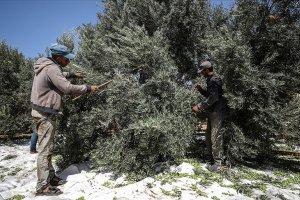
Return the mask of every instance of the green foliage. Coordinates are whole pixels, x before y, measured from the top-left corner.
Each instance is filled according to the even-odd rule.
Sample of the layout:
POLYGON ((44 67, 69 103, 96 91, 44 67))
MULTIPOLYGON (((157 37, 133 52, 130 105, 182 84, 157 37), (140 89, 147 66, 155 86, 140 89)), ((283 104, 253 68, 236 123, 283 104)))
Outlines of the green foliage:
POLYGON ((215 62, 215 69, 223 78, 225 89, 225 96, 229 105, 228 122, 224 128, 224 132, 226 136, 227 149, 228 157, 236 159, 266 157, 272 153, 272 148, 277 137, 284 134, 284 138, 289 138, 291 142, 295 144, 298 140, 292 140, 298 136, 297 118, 295 115, 299 110, 299 106, 296 105, 297 98, 293 98, 294 94, 299 88, 299 81, 294 79, 299 76, 298 61, 299 63, 299 46, 295 41, 296 35, 299 35, 299 25, 297 25, 297 19, 299 22, 299 13, 294 12, 300 2, 292 1, 284 3, 277 1, 254 1, 238 0, 236 9, 234 9, 230 18, 222 9, 214 11, 212 21, 212 28, 206 37, 207 51, 210 57, 215 62), (280 16, 280 19, 274 21, 272 16, 280 16), (221 26, 216 26, 216 20, 221 26), (223 20, 223 26, 219 23, 223 20))
MULTIPOLYGON (((222 130, 225 135, 226 152, 228 161, 263 158, 270 156, 277 138, 284 138, 289 145, 299 145, 299 113, 300 72, 299 39, 300 34, 299 17, 299 1, 295 0, 288 1, 262 0, 255 1, 237 0, 236 5, 231 11, 221 7, 210 7, 207 0, 192 1, 188 0, 117 0, 104 0, 105 12, 98 14, 99 22, 95 25, 87 24, 77 29, 80 39, 76 61, 70 64, 70 70, 83 72, 88 78, 82 80, 71 80, 76 84, 100 84, 108 80, 114 81, 97 94, 85 94, 75 101, 70 96, 65 96, 64 114, 59 120, 57 143, 59 152, 63 158, 58 161, 64 165, 90 160, 97 169, 110 169, 118 174, 127 173, 135 179, 154 174, 156 163, 186 157, 187 149, 192 145, 196 119, 190 108, 199 100, 195 93, 177 84, 175 78, 177 72, 188 73, 191 77, 195 77, 195 64, 209 58, 214 63, 214 69, 222 78, 228 106, 226 122, 222 130)), ((27 60, 15 49, 9 47, 5 42, 0 42, 0 74, 2 78, 0 82, 0 132, 13 134, 22 131, 28 131, 30 126, 30 91, 33 75, 32 60, 27 60)), ((64 33, 57 41, 66 45, 71 49, 75 49, 73 33, 64 33)), ((204 173, 202 182, 212 182, 211 174, 204 173)), ((239 189, 247 193, 246 185, 237 185, 239 189)), ((203 173, 200 168, 196 168, 196 175, 203 173)))
POLYGON ((23 195, 14 195, 13 197, 6 199, 9 200, 21 200, 25 198, 25 196, 23 195))
POLYGON ((68 50, 73 51, 75 46, 74 41, 75 33, 69 32, 64 32, 61 36, 57 38, 57 43, 64 45, 69 48, 68 49, 68 50))
POLYGON ((270 139, 273 135, 281 126, 277 113, 278 109, 276 98, 278 94, 277 88, 281 86, 282 83, 273 78, 272 75, 251 64, 251 50, 243 41, 242 33, 236 31, 232 32, 225 26, 218 31, 215 30, 212 34, 208 36, 208 49, 209 53, 214 60, 216 66, 215 70, 222 75, 225 87, 225 96, 227 100, 229 109, 228 118, 229 123, 226 124, 224 132, 227 136, 228 149, 230 156, 239 159, 244 157, 253 158, 260 154, 265 154, 271 146, 270 139))
POLYGON ((299 119, 300 109, 299 104, 300 106, 300 95, 298 94, 293 97, 285 106, 282 110, 282 115, 280 115, 284 127, 282 133, 278 133, 279 137, 285 138, 286 139, 286 143, 290 145, 295 145, 299 146, 300 144, 299 132, 300 128, 300 123, 299 119))
POLYGON ((220 200, 218 197, 214 196, 210 197, 214 200, 220 200))
POLYGON ((12 155, 10 154, 6 156, 1 160, 6 160, 13 159, 17 157, 17 155, 12 155))
POLYGON ((30 128, 31 120, 29 113, 30 109, 30 99, 31 83, 33 75, 32 68, 32 61, 28 60, 25 60, 24 56, 17 51, 17 50, 10 47, 3 40, 0 44, 0 73, 1 77, 0 86, 1 93, 0 94, 0 134, 8 134, 11 136, 16 133, 23 131, 27 132, 30 128))
MULTIPOLYGON (((194 118, 190 112, 190 104, 193 100, 193 94, 188 90, 177 85, 173 80, 176 69, 168 56, 166 43, 160 32, 154 33, 152 37, 148 36, 143 27, 133 26, 120 29, 116 28, 108 37, 114 45, 101 49, 110 55, 109 60, 117 66, 110 70, 108 76, 114 74, 113 81, 103 93, 93 96, 89 96, 77 105, 84 109, 77 109, 77 114, 73 116, 72 105, 68 106, 70 113, 66 118, 67 122, 61 122, 62 127, 60 133, 66 133, 64 137, 68 143, 63 148, 66 157, 65 161, 79 161, 90 156, 95 166, 104 167, 117 173, 127 173, 138 178, 155 173, 155 163, 172 159, 183 157, 192 138, 194 118), (139 66, 147 76, 146 83, 140 84, 132 75, 131 70, 132 66, 139 66), (67 149, 74 145, 78 147, 75 152, 67 149), (80 135, 75 133, 80 131, 80 135)), ((103 69, 95 67, 94 75, 103 69)), ((90 52, 81 52, 87 54, 90 52)))
POLYGON ((195 71, 194 64, 194 60, 200 55, 201 58, 204 58, 204 54, 203 47, 206 45, 202 39, 205 34, 205 32, 208 28, 207 24, 209 15, 208 1, 204 0, 193 1, 187 0, 174 0, 170 2, 170 8, 167 13, 165 22, 164 23, 164 30, 169 40, 170 46, 171 46, 170 51, 172 53, 172 57, 179 71, 183 73, 186 72, 190 73, 192 76, 195 71))
POLYGON ((21 167, 18 167, 14 168, 10 173, 9 171, 8 175, 13 176, 14 176, 23 169, 19 168, 21 167))
POLYGON ((88 24, 78 29, 81 40, 78 49, 78 58, 74 66, 87 73, 87 83, 101 83, 112 78, 113 82, 101 93, 94 95, 86 95, 72 104, 66 106, 65 115, 61 122, 60 131, 63 145, 61 149, 65 163, 78 162, 91 158, 96 167, 104 167, 119 173, 128 173, 138 178, 153 174, 155 163, 185 156, 187 148, 191 145, 195 119, 190 112, 190 106, 197 102, 195 94, 177 85, 174 80, 176 72, 187 72, 194 76, 194 61, 203 60, 208 56, 214 64, 215 70, 223 78, 225 95, 228 103, 228 112, 224 129, 227 156, 229 161, 265 157, 271 154, 275 139, 282 132, 287 132, 289 137, 296 140, 298 124, 296 118, 299 109, 296 93, 299 87, 298 81, 299 65, 298 46, 285 40, 300 34, 293 12, 287 13, 287 18, 275 23, 269 21, 269 15, 284 11, 286 7, 294 9, 296 2, 284 4, 273 2, 275 7, 271 7, 263 1, 238 1, 235 10, 229 11, 221 7, 209 8, 207 1, 117 1, 105 0, 105 13, 99 15, 100 22, 95 26, 88 24), (141 83, 136 80, 136 71, 144 73, 146 78, 141 83), (283 29, 286 20, 290 21, 287 30, 283 29), (284 64, 287 59, 283 59, 288 57, 289 65, 284 64), (74 151, 73 146, 79 147, 74 151))

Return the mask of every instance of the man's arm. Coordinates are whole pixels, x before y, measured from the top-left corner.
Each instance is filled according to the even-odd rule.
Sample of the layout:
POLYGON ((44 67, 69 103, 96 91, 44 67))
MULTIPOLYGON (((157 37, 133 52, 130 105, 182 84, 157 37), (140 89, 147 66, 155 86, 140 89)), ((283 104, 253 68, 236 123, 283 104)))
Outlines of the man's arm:
POLYGON ((208 97, 209 93, 208 95, 208 92, 201 87, 200 83, 196 83, 194 86, 195 89, 201 93, 204 97, 208 97))
POLYGON ((199 91, 204 97, 208 97, 209 95, 207 91, 202 88, 200 88, 199 91))
POLYGON ((218 101, 219 101, 219 98, 221 94, 219 94, 220 92, 219 87, 221 87, 217 81, 212 81, 208 84, 210 84, 209 88, 208 95, 206 100, 202 101, 200 106, 205 109, 207 109, 212 106, 212 105, 218 101))
POLYGON ((83 75, 81 73, 77 72, 76 73, 72 72, 63 72, 63 76, 68 79, 69 78, 83 78, 83 75))
POLYGON ((49 79, 57 89, 66 94, 83 94, 89 92, 91 92, 91 86, 83 85, 75 85, 71 84, 71 82, 67 80, 63 73, 61 71, 58 66, 54 66, 54 65, 50 67, 49 68, 47 74, 49 79))

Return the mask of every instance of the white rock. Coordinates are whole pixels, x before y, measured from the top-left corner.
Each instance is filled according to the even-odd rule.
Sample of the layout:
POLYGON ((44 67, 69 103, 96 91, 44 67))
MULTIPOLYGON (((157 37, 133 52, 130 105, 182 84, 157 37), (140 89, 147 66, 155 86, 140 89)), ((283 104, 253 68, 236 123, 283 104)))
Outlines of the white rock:
POLYGON ((115 180, 115 184, 119 185, 124 184, 126 184, 127 181, 125 181, 126 177, 124 174, 123 175, 115 180))
POLYGON ((226 186, 230 186, 234 185, 232 182, 226 179, 223 179, 223 184, 226 186))
POLYGON ((265 194, 260 190, 256 189, 252 189, 252 193, 254 197, 255 196, 259 197, 260 196, 265 194))
POLYGON ((90 170, 90 168, 89 163, 83 163, 79 164, 74 164, 70 166, 61 172, 59 175, 62 179, 66 180, 68 176, 81 173, 83 171, 89 172, 90 170))
POLYGON ((182 164, 178 166, 179 170, 179 173, 186 173, 184 174, 194 175, 194 168, 191 164, 187 163, 182 163, 182 164))
POLYGON ((172 167, 171 165, 168 171, 169 172, 173 173, 177 173, 177 166, 176 165, 172 165, 172 167))
POLYGON ((173 173, 177 173, 184 174, 194 175, 194 168, 191 164, 183 162, 183 163, 176 167, 177 166, 171 166, 169 171, 173 173))
POLYGON ((251 185, 254 181, 243 179, 241 179, 241 183, 246 184, 247 184, 251 185))

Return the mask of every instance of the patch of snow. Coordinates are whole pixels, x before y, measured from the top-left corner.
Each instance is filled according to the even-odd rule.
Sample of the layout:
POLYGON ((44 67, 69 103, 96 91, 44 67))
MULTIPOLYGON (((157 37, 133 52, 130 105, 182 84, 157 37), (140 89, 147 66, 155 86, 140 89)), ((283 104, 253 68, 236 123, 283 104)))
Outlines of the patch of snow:
POLYGON ((257 196, 258 197, 262 195, 265 195, 265 193, 260 190, 256 189, 252 189, 253 196, 257 196))
MULTIPOLYGON (((239 193, 235 189, 225 186, 233 186, 232 182, 224 178, 222 182, 222 186, 216 182, 208 186, 200 184, 197 178, 185 177, 175 178, 164 184, 160 181, 150 177, 144 179, 138 182, 132 184, 128 184, 125 174, 114 181, 112 173, 98 173, 91 171, 89 163, 75 164, 70 166, 61 172, 60 176, 68 181, 66 184, 59 187, 64 193, 55 197, 35 197, 36 175, 36 160, 37 154, 29 154, 29 142, 17 145, 1 145, 0 152, 0 174, 5 175, 3 182, 0 182, 0 200, 10 198, 16 195, 24 195, 26 200, 75 200, 82 197, 87 200, 111 200, 115 198, 119 200, 171 200, 175 199, 188 200, 195 200, 210 199, 215 196, 222 200, 248 200, 253 198, 251 198, 239 193), (181 191, 181 197, 167 196, 162 190, 168 191, 173 194, 177 191, 181 191), (196 189, 205 192, 207 197, 198 195, 196 189), (12 159, 4 159, 9 155, 12 159)), ((272 200, 281 197, 292 200, 300 199, 300 184, 294 184, 289 187, 295 190, 281 189, 267 183, 267 191, 265 195, 272 200)), ((188 163, 183 163, 178 166, 172 166, 168 171, 181 174, 194 175, 194 167, 188 163)), ((253 189, 253 195, 258 197, 264 194, 262 191, 253 189)), ((267 174, 272 176, 272 171, 263 171, 257 170, 257 173, 267 174)), ((242 180, 243 183, 250 184, 254 182, 247 180, 242 180)), ((205 164, 199 163, 202 169, 206 171, 205 164)))
POLYGON ((207 199, 206 197, 200 197, 199 194, 198 196, 196 192, 192 191, 190 191, 184 190, 183 192, 182 190, 181 199, 182 200, 187 200, 192 199, 196 200, 207 199))
POLYGON ((235 189, 231 188, 226 188, 221 186, 217 183, 216 182, 214 183, 206 189, 204 191, 210 199, 211 198, 214 196, 218 197, 219 198, 224 198, 226 196, 226 199, 228 196, 226 195, 223 194, 229 194, 233 195, 239 199, 244 200, 244 199, 246 200, 250 199, 250 198, 243 196, 237 193, 235 189))
POLYGON ((186 189, 186 190, 191 188, 191 186, 197 184, 197 181, 194 179, 189 178, 185 177, 181 177, 183 178, 178 178, 173 181, 172 182, 172 186, 178 187, 179 188, 186 189))
POLYGON ((249 180, 245 179, 241 179, 241 183, 243 184, 247 184, 251 185, 254 181, 249 180))
POLYGON ((293 190, 283 189, 279 188, 268 184, 267 186, 267 190, 266 195, 270 198, 272 199, 276 197, 280 199, 294 200, 298 199, 299 200, 300 198, 300 192, 299 190, 291 191, 293 190), (281 196, 282 198, 279 197, 281 196))

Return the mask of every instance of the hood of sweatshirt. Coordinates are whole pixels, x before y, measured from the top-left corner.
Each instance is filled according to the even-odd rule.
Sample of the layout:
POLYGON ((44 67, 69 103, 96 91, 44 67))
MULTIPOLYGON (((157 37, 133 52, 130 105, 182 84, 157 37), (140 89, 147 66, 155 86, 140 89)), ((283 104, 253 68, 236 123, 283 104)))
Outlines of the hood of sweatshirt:
POLYGON ((55 64, 51 59, 45 57, 41 57, 43 58, 40 58, 35 62, 34 67, 34 71, 36 75, 37 75, 47 66, 55 64))

